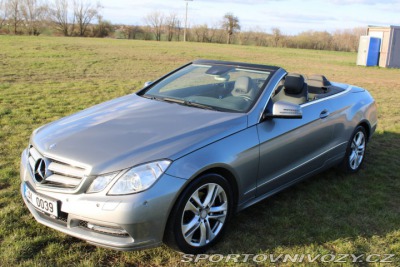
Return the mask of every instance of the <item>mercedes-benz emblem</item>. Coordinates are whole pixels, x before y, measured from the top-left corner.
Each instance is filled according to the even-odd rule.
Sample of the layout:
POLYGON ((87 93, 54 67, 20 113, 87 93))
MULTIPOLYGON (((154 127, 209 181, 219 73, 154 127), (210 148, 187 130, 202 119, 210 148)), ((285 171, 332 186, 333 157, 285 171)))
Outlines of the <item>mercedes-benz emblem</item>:
POLYGON ((47 166, 46 167, 46 162, 43 158, 39 158, 36 162, 35 165, 34 176, 35 180, 39 183, 41 183, 45 180, 46 176, 47 166))

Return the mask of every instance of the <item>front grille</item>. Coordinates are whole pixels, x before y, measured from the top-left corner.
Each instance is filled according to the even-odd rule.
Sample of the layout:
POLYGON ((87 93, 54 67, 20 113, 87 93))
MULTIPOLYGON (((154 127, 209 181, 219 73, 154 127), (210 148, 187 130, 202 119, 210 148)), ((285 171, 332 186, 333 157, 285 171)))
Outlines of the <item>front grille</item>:
MULTIPOLYGON (((68 219, 68 213, 62 212, 60 209, 59 213, 59 217, 57 219, 63 222, 67 223, 68 219)), ((60 208, 61 210, 61 207, 60 208)))
POLYGON ((67 227, 68 218, 68 214, 63 212, 60 212, 59 217, 55 218, 38 210, 39 211, 38 214, 39 216, 49 221, 55 222, 56 223, 65 227, 67 227))
POLYGON ((87 227, 88 223, 89 222, 81 220, 80 222, 79 220, 79 226, 83 228, 89 228, 87 227))
MULTIPOLYGON (((47 167, 46 175, 42 181, 38 181, 35 179, 37 183, 38 182, 43 186, 55 188, 64 188, 73 189, 77 187, 82 181, 84 177, 85 173, 85 169, 81 167, 74 166, 51 159, 45 158, 47 167)), ((30 146, 29 151, 28 159, 31 172, 35 178, 35 172, 36 163, 39 159, 44 158, 33 146, 30 146)))

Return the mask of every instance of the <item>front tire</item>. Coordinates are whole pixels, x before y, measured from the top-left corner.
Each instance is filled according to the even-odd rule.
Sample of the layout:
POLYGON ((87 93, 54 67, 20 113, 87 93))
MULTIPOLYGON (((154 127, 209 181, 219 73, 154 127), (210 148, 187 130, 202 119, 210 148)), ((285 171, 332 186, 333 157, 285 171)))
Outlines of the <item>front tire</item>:
POLYGON ((348 173, 354 173, 358 172, 362 165, 364 161, 367 142, 367 135, 364 126, 358 126, 354 131, 349 141, 346 152, 345 157, 341 165, 342 170, 348 173))
POLYGON ((203 253, 212 246, 220 239, 224 232, 233 210, 233 201, 232 192, 229 184, 225 178, 217 174, 206 174, 193 181, 183 192, 179 198, 170 216, 167 228, 165 241, 168 245, 185 253, 194 254, 203 253))

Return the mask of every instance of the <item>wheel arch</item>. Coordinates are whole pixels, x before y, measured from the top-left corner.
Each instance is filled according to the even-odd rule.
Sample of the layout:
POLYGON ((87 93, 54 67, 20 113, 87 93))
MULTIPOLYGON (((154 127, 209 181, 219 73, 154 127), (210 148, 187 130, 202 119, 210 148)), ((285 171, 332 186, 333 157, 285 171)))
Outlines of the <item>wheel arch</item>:
POLYGON ((371 127, 370 123, 366 120, 362 120, 357 126, 356 129, 358 126, 362 126, 365 130, 367 136, 366 140, 368 141, 370 139, 371 135, 371 127))
POLYGON ((235 211, 238 203, 239 195, 238 183, 234 175, 231 171, 226 168, 222 167, 212 167, 199 173, 193 180, 198 178, 204 175, 214 173, 220 175, 226 179, 231 187, 233 198, 234 209, 235 211))
POLYGON ((177 202, 180 196, 191 183, 192 183, 197 179, 204 175, 211 174, 215 173, 216 174, 220 175, 226 179, 231 187, 234 203, 234 210, 236 210, 238 204, 239 196, 239 187, 237 179, 233 172, 228 168, 224 166, 209 166, 209 167, 201 170, 193 175, 182 188, 177 196, 174 201, 174 203, 171 207, 171 208, 169 212, 170 215, 177 202))
POLYGON ((233 212, 235 213, 237 209, 239 196, 239 190, 237 181, 233 173, 227 168, 221 166, 215 167, 217 166, 212 166, 197 173, 190 179, 188 179, 187 183, 182 188, 175 198, 174 203, 170 207, 168 215, 168 218, 166 222, 163 237, 164 241, 168 232, 168 227, 170 223, 171 217, 174 210, 180 197, 189 185, 199 178, 204 175, 211 174, 216 174, 221 176, 225 178, 228 182, 231 187, 233 199, 233 212))

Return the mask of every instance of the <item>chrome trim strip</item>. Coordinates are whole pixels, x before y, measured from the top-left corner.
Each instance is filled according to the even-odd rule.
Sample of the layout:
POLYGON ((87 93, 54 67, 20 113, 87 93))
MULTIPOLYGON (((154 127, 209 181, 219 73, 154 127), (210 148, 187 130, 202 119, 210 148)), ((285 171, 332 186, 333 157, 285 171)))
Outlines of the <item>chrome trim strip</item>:
POLYGON ((35 162, 40 158, 42 157, 38 151, 33 146, 29 149, 29 153, 32 157, 35 162))
POLYGON ((35 167, 35 161, 31 155, 28 159, 29 164, 32 170, 33 171, 35 167))
POLYGON ((87 224, 87 228, 93 230, 93 231, 97 231, 110 234, 120 235, 124 235, 128 236, 129 235, 127 231, 121 228, 113 228, 99 225, 93 224, 89 222, 87 224))
MULTIPOLYGON (((48 182, 58 183, 62 185, 66 185, 75 186, 79 185, 81 183, 81 179, 74 178, 70 177, 63 176, 55 174, 46 178, 45 181, 48 182)), ((45 184, 42 185, 45 186, 45 184)))
POLYGON ((75 167, 80 168, 85 170, 84 174, 87 175, 89 175, 92 167, 91 166, 80 163, 79 162, 68 159, 62 158, 51 154, 45 153, 41 154, 46 158, 51 159, 49 160, 60 162, 63 164, 70 165, 71 167, 75 167))
POLYGON ((76 193, 80 190, 84 183, 83 179, 82 181, 78 186, 74 187, 68 187, 67 185, 63 187, 51 186, 49 186, 45 184, 44 185, 40 184, 35 184, 35 190, 39 192, 40 193, 42 193, 42 191, 54 192, 56 193, 71 194, 76 193))
POLYGON ((304 107, 317 103, 340 96, 349 92, 354 87, 352 86, 348 86, 348 88, 341 92, 327 97, 326 98, 322 98, 317 100, 313 100, 300 105, 302 107, 304 107))
POLYGON ((338 147, 344 145, 342 144, 346 144, 349 142, 345 141, 347 142, 343 142, 318 155, 299 165, 277 176, 259 185, 257 185, 257 189, 258 188, 277 179, 286 174, 293 171, 293 170, 297 169, 315 159, 321 156, 338 147))
POLYGON ((244 195, 245 195, 257 189, 257 187, 256 187, 254 188, 253 188, 244 193, 244 195))
POLYGON ((68 176, 76 177, 80 179, 84 176, 85 170, 83 169, 78 168, 62 164, 54 162, 51 162, 48 168, 51 171, 55 173, 62 174, 68 176))

